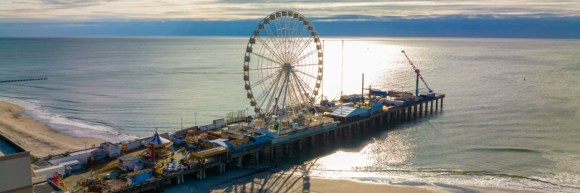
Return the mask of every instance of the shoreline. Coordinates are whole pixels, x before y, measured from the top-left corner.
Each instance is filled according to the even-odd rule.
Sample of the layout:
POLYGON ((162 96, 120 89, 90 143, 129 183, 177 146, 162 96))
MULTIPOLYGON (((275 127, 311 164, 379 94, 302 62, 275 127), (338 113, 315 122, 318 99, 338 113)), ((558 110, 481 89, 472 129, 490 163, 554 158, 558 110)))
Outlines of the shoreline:
MULTIPOLYGON (((231 193, 236 192, 303 192, 304 179, 301 170, 295 167, 282 168, 255 173, 248 175, 246 174, 254 172, 254 170, 245 168, 241 169, 234 169, 229 171, 229 174, 223 175, 216 175, 206 179, 186 182, 180 185, 169 185, 164 191, 170 193, 191 192, 231 193)), ((349 193, 354 192, 377 193, 391 192, 404 193, 447 193, 452 191, 431 185, 415 186, 369 183, 355 180, 345 179, 335 179, 315 177, 309 177, 310 186, 308 191, 312 193, 349 193)))
POLYGON ((330 179, 314 177, 310 179, 311 185, 310 192, 315 193, 338 193, 345 192, 343 193, 352 192, 381 193, 386 192, 409 193, 445 193, 450 192, 444 190, 433 188, 435 187, 421 186, 408 186, 396 185, 373 183, 368 183, 354 180, 338 179, 330 179))
POLYGON ((3 101, 0 101, 0 134, 11 140, 36 157, 45 157, 49 155, 55 155, 77 150, 81 150, 89 147, 96 146, 106 141, 99 139, 84 137, 76 137, 58 131, 51 128, 45 123, 36 120, 29 115, 22 113, 25 112, 24 108, 15 104, 3 101))

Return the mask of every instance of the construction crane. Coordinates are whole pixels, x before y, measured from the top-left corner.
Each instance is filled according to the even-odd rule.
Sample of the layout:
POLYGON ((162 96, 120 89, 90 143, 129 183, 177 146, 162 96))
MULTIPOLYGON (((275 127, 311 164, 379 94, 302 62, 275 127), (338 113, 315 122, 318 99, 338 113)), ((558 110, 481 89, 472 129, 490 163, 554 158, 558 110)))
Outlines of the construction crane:
POLYGON ((0 83, 5 83, 20 82, 35 81, 43 80, 47 80, 49 78, 45 77, 41 77, 43 78, 34 78, 24 79, 8 80, 0 80, 0 83))
POLYGON ((416 94, 415 96, 417 100, 419 96, 419 79, 421 79, 421 80, 429 91, 429 93, 432 93, 433 91, 428 85, 422 76, 421 77, 420 71, 409 58, 405 52, 404 50, 400 51, 402 52, 414 70, 416 74, 416 94))

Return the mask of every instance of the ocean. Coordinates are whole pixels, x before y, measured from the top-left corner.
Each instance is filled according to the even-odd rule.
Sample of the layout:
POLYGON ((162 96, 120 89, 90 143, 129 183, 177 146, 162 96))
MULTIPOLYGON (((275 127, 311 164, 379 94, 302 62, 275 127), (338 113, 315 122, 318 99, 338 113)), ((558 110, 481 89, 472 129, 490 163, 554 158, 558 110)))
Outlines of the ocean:
MULTIPOLYGON (((320 177, 358 180, 367 182, 417 186, 426 185, 462 192, 461 187, 478 186, 549 192, 580 192, 580 91, 580 40, 550 39, 434 38, 396 38, 322 37, 324 45, 324 80, 322 92, 328 99, 336 98, 341 90, 346 94, 361 93, 361 74, 365 74, 365 85, 373 88, 414 91, 415 74, 400 50, 405 50, 434 92, 446 94, 443 112, 434 116, 408 123, 382 128, 381 132, 370 133, 342 145, 333 147, 306 157, 301 161, 317 161, 311 175, 320 177)), ((248 37, 112 37, 108 38, 0 38, 0 80, 45 77, 49 80, 0 84, 0 100, 11 102, 25 107, 27 113, 57 130, 71 135, 100 138, 115 142, 140 136, 150 136, 157 127, 160 132, 172 132, 196 124, 206 124, 233 111, 252 109, 246 96, 242 75, 243 58, 248 37)), ((426 87, 421 83, 421 92, 427 92, 426 87)))

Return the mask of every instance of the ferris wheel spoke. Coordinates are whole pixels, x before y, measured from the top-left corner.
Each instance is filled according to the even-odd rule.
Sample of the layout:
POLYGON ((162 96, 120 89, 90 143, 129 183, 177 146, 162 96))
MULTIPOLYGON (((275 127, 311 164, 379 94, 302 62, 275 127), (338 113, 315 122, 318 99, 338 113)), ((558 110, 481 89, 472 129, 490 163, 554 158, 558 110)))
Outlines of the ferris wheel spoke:
MULTIPOLYGON (((260 103, 260 107, 262 107, 262 106, 267 99, 271 99, 270 100, 274 97, 268 97, 271 93, 275 93, 275 88, 278 88, 274 86, 277 85, 280 80, 282 73, 279 73, 276 79, 276 81, 272 81, 272 82, 268 88, 274 88, 274 89, 270 89, 265 92, 264 92, 258 97, 259 101, 263 101, 260 103)), ((266 109, 268 109, 271 107, 267 106, 266 109)))
POLYGON ((284 89, 284 87, 286 87, 288 79, 288 73, 286 73, 284 79, 284 81, 283 81, 278 93, 277 97, 280 101, 280 98, 284 89))
MULTIPOLYGON (((276 58, 277 63, 282 63, 283 59, 278 52, 279 52, 276 47, 276 42, 272 43, 273 46, 274 44, 274 48, 270 47, 271 41, 273 41, 269 39, 267 40, 266 41, 261 38, 258 38, 258 40, 265 49, 266 47, 266 51, 268 51, 268 53, 276 58)), ((263 51, 262 53, 264 53, 263 51)))
POLYGON ((284 23, 284 28, 286 29, 284 35, 284 39, 286 51, 289 55, 292 53, 293 44, 293 36, 295 29, 293 25, 292 27, 289 21, 288 21, 284 23))
POLYGON ((292 84, 291 85, 291 81, 289 81, 288 84, 288 97, 287 101, 288 103, 285 108, 289 108, 293 111, 295 111, 295 106, 297 105, 296 98, 296 91, 292 84))
MULTIPOLYGON (((294 82, 294 87, 295 87, 298 93, 308 93, 303 89, 302 88, 302 87, 299 82, 299 81, 296 77, 294 73, 292 76, 294 79, 293 84, 294 82)), ((302 103, 307 103, 307 100, 304 99, 304 95, 303 94, 299 94, 299 96, 297 96, 297 99, 299 99, 299 102, 302 103)))
POLYGON ((277 43, 274 46, 276 49, 278 55, 280 56, 282 62, 283 61, 288 61, 288 57, 285 50, 282 42, 284 42, 280 40, 280 37, 271 38, 277 43))
MULTIPOLYGON (((307 91, 305 87, 302 83, 303 83, 298 76, 294 73, 293 72, 293 76, 295 80, 295 83, 300 90, 301 88, 301 92, 307 93, 311 93, 307 91)), ((308 99, 307 96, 303 96, 301 95, 302 96, 301 98, 304 103, 308 103, 308 99)))
MULTIPOLYGON (((284 75, 284 81, 283 81, 277 96, 276 98, 278 98, 278 104, 282 103, 282 108, 285 108, 286 104, 285 104, 289 97, 286 96, 288 96, 288 92, 289 74, 290 76, 289 72, 286 72, 284 75), (284 96, 282 96, 282 93, 284 93, 284 96), (283 101, 280 101, 281 100, 283 101)), ((280 119, 282 118, 281 116, 280 119)))
POLYGON ((293 60, 293 63, 297 63, 309 57, 310 56, 311 56, 316 53, 318 53, 318 50, 314 49, 316 50, 313 50, 304 55, 299 57, 299 58, 293 60))
MULTIPOLYGON (((260 80, 259 80, 255 83, 251 84, 251 86, 255 86, 261 84, 265 81, 275 76, 276 74, 277 76, 277 73, 273 73, 268 75, 267 76, 260 80)), ((279 72, 281 72, 281 70, 276 71, 279 72)))
POLYGON ((292 48, 289 50, 291 50, 290 52, 293 58, 293 53, 294 55, 297 39, 298 26, 298 22, 293 22, 292 25, 291 29, 293 30, 288 33, 288 40, 290 43, 289 47, 292 48))
MULTIPOLYGON (((273 88, 277 83, 280 79, 281 73, 278 73, 276 77, 273 81, 267 83, 263 83, 267 86, 262 88, 266 88, 268 92, 272 90, 273 89, 269 89, 269 88, 273 88)), ((263 97, 269 95, 267 92, 263 92, 256 98, 261 100, 262 98, 263 97)))
POLYGON ((273 111, 274 105, 275 105, 279 107, 279 104, 280 96, 275 94, 281 92, 284 84, 284 81, 279 81, 282 80, 280 75, 280 77, 271 88, 273 88, 268 91, 268 95, 266 96, 264 101, 262 103, 263 106, 264 102, 267 102, 266 105, 265 111, 269 113, 272 109, 273 111), (274 100, 275 102, 277 98, 278 100, 276 104, 273 104, 274 100))
MULTIPOLYGON (((297 79, 305 89, 311 90, 315 90, 312 88, 311 88, 309 84, 305 82, 305 80, 298 77, 299 76, 295 73, 293 74, 295 74, 297 79)), ((312 77, 313 77, 313 76, 297 70, 293 71, 296 72, 303 74, 304 75, 306 75, 312 77)), ((315 79, 316 81, 316 78, 315 79)))
POLYGON ((294 40, 295 38, 295 42, 293 46, 294 47, 293 52, 297 54, 300 53, 299 50, 303 46, 300 46, 300 44, 304 38, 308 38, 309 37, 308 34, 306 34, 304 33, 308 31, 308 28, 304 26, 303 25, 299 33, 296 34, 294 40))
POLYGON ((289 78, 291 78, 291 83, 293 84, 290 84, 292 87, 294 91, 294 95, 297 104, 303 103, 304 101, 302 97, 302 91, 298 85, 298 83, 296 79, 295 80, 294 75, 293 75, 289 78))
POLYGON ((311 63, 313 64, 303 64, 293 65, 293 67, 300 67, 313 66, 317 66, 320 64, 316 63, 311 63))
POLYGON ((257 53, 252 52, 252 54, 259 57, 269 61, 277 64, 282 65, 283 63, 278 61, 262 55, 257 53))
POLYGON ((282 60, 277 51, 274 50, 274 48, 270 47, 270 43, 267 42, 267 41, 260 37, 259 37, 257 38, 256 38, 267 51, 271 53, 274 57, 278 59, 278 61, 282 61, 282 60))
POLYGON ((277 29, 281 31, 281 36, 286 37, 288 36, 289 29, 287 23, 288 25, 288 20, 284 18, 279 20, 281 20, 280 24, 281 26, 281 28, 277 29))
POLYGON ((290 20, 288 19, 283 19, 281 23, 282 27, 280 30, 282 32, 280 35, 281 40, 283 43, 282 45, 286 61, 290 61, 292 57, 292 48, 293 43, 292 36, 294 29, 290 24, 290 20))
POLYGON ((299 87, 300 88, 305 92, 309 91, 307 90, 313 90, 307 85, 308 84, 303 81, 305 80, 303 80, 295 73, 292 75, 295 77, 296 83, 299 87))
MULTIPOLYGON (((283 53, 277 45, 279 45, 279 42, 278 42, 275 37, 278 36, 272 32, 270 28, 271 27, 266 27, 265 30, 266 34, 267 32, 268 41, 266 42, 272 42, 273 44, 273 49, 269 50, 272 53, 276 55, 279 59, 279 60, 283 61, 284 58, 279 54, 282 53, 283 53)), ((273 21, 274 25, 276 25, 276 22, 273 21)), ((269 43, 268 44, 269 46, 269 43)))
POLYGON ((249 69, 249 71, 262 70, 276 69, 280 69, 283 67, 280 66, 276 66, 278 67, 267 67, 261 68, 249 69))
POLYGON ((260 103, 260 107, 263 108, 264 111, 268 113, 273 109, 273 105, 272 102, 276 99, 274 96, 277 91, 277 90, 281 87, 277 85, 280 84, 281 76, 279 76, 279 78, 272 84, 271 88, 274 88, 268 90, 267 93, 260 101, 263 101, 260 103), (265 107, 264 105, 265 103, 265 107))
MULTIPOLYGON (((282 33, 280 37, 279 36, 279 40, 281 43, 280 45, 282 52, 283 50, 282 54, 285 62, 287 62, 291 61, 292 54, 291 49, 291 41, 292 41, 288 35, 287 37, 287 33, 282 33)), ((283 30, 286 31, 288 30, 283 30)))
POLYGON ((312 78, 315 79, 317 79, 317 77, 315 77, 315 76, 301 71, 296 69, 293 69, 293 72, 296 72, 312 78))
POLYGON ((268 95, 269 97, 271 93, 275 93, 273 92, 272 91, 276 89, 275 85, 277 85, 279 83, 281 75, 279 74, 276 79, 277 80, 270 82, 272 83, 268 84, 270 86, 264 88, 275 88, 273 89, 269 89, 263 90, 266 92, 261 93, 259 97, 258 95, 258 98, 260 101, 268 99, 268 95))
POLYGON ((312 41, 312 39, 308 39, 307 41, 306 39, 306 43, 302 44, 300 48, 296 53, 298 53, 294 58, 293 62, 298 62, 307 57, 313 54, 313 52, 318 51, 317 49, 314 49, 308 53, 302 56, 298 55, 301 53, 304 53, 312 41))
POLYGON ((284 53, 285 50, 283 50, 282 45, 282 44, 280 41, 280 37, 283 37, 282 33, 280 31, 279 24, 277 23, 280 23, 280 20, 274 20, 276 21, 272 21, 274 28, 276 31, 276 33, 273 33, 270 28, 267 28, 267 29, 270 33, 270 38, 274 43, 275 41, 274 46, 276 49, 278 54, 280 54, 280 57, 283 62, 286 59, 283 53, 284 53))
MULTIPOLYGON (((284 88, 284 81, 278 81, 274 87, 273 91, 272 89, 272 94, 269 98, 268 102, 268 106, 269 108, 274 106, 274 105, 280 108, 280 100, 282 100, 279 95, 275 97, 276 93, 281 93, 284 88), (275 102, 275 104, 272 104, 272 102, 275 102)), ((283 77, 279 77, 281 78, 283 77)), ((279 79, 281 80, 283 79, 279 79)))
POLYGON ((318 63, 314 61, 308 60, 309 61, 303 60, 299 62, 297 62, 294 66, 293 64, 293 68, 295 68, 301 71, 305 72, 311 70, 317 70, 321 64, 318 63))
POLYGON ((299 45, 301 46, 297 46, 298 48, 296 52, 297 53, 302 53, 306 50, 313 40, 312 38, 308 38, 308 39, 304 41, 304 40, 300 42, 304 42, 301 44, 299 45))
POLYGON ((296 88, 294 84, 289 84, 292 86, 293 96, 294 96, 292 101, 292 105, 291 107, 294 114, 297 112, 301 111, 300 108, 300 107, 303 103, 304 102, 300 100, 301 98, 300 96, 299 98, 300 92, 299 88, 296 88))

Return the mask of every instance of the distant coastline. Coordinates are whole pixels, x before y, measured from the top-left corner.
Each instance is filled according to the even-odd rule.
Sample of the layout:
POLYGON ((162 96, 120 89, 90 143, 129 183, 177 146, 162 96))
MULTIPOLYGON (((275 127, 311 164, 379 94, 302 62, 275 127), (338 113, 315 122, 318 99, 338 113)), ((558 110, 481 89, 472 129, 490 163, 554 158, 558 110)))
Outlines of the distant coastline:
MULTIPOLYGON (((428 18, 369 17, 359 16, 343 16, 339 18, 313 18, 317 31, 325 37, 347 36, 366 37, 372 36, 381 37, 452 37, 475 38, 536 38, 559 39, 580 39, 580 17, 545 17, 541 18, 527 17, 506 18, 490 16, 481 16, 451 15, 446 17, 428 18)), ((183 19, 167 20, 156 19, 137 21, 62 21, 26 22, 8 21, 0 22, 0 37, 68 37, 75 36, 79 37, 94 36, 245 36, 249 36, 252 29, 261 18, 255 19, 220 21, 188 20, 183 19)))

